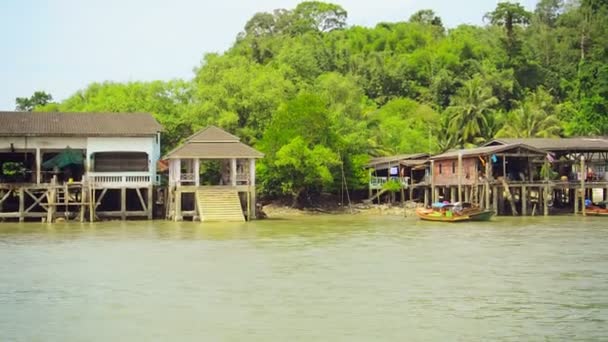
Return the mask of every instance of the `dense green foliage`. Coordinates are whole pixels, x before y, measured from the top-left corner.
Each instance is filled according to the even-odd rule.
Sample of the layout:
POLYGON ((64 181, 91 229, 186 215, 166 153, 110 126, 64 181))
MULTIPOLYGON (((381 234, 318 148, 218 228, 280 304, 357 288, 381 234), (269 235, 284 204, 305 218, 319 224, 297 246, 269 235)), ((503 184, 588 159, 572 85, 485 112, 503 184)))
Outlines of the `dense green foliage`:
POLYGON ((16 105, 16 110, 21 111, 32 111, 35 107, 43 106, 51 102, 52 98, 51 94, 41 91, 37 91, 30 97, 19 97, 15 99, 16 105))
POLYGON ((608 134, 608 0, 540 0, 534 12, 528 12, 517 3, 500 3, 494 11, 486 14, 484 27, 464 25, 447 30, 432 10, 417 11, 408 21, 379 24, 372 28, 346 25, 347 12, 338 5, 316 2, 303 2, 294 9, 255 14, 247 23, 232 48, 222 54, 206 54, 191 81, 112 83, 93 84, 63 102, 45 106, 45 110, 78 111, 143 111, 153 113, 166 128, 163 150, 167 150, 194 131, 209 124, 216 124, 236 134, 265 153, 266 157, 259 165, 260 180, 265 194, 293 195, 296 199, 305 192, 335 191, 340 188, 344 175, 350 189, 363 187, 367 180, 362 167, 369 156, 397 153, 438 151, 479 144, 495 137, 542 137, 608 134))

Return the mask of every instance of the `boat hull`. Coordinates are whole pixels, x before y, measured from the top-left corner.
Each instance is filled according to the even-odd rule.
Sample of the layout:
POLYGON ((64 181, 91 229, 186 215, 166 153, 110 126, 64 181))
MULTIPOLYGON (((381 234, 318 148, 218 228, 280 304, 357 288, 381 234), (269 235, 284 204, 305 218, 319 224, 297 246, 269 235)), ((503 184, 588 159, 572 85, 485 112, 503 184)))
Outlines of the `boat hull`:
POLYGON ((458 222, 479 221, 489 221, 494 214, 494 211, 474 211, 464 212, 463 214, 459 215, 446 216, 442 214, 438 215, 437 211, 424 209, 422 210, 417 210, 416 213, 421 220, 437 222, 445 222, 454 223, 458 222))

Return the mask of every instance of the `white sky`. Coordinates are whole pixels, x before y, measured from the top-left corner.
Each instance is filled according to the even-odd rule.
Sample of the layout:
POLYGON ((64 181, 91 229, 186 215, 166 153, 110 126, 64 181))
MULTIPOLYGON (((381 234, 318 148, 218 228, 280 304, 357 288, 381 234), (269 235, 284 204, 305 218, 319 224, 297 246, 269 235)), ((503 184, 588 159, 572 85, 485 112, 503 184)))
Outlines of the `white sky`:
MULTIPOLYGON (((170 0, 0 0, 0 110, 14 110, 15 97, 30 96, 36 89, 50 92, 56 100, 61 100, 95 81, 128 81, 182 78, 192 78, 192 68, 198 65, 205 52, 221 52, 230 47, 245 24, 256 12, 295 7, 297 0, 170 0)), ((431 8, 441 16, 446 27, 454 27, 462 23, 481 24, 483 15, 494 8, 499 0, 415 0, 336 0, 331 2, 342 5, 349 13, 349 25, 374 26, 377 22, 406 20, 417 10, 431 8)), ((522 4, 530 10, 534 8, 536 0, 521 0, 522 4)))

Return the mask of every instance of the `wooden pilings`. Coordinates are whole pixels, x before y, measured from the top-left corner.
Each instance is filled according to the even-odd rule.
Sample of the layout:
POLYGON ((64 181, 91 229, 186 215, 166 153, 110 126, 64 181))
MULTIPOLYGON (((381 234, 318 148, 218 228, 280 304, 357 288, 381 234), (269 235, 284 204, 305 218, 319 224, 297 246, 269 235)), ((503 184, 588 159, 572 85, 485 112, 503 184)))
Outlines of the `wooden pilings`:
POLYGON ((69 220, 75 220, 81 222, 88 221, 92 222, 98 218, 109 217, 117 217, 123 219, 130 217, 138 217, 152 219, 154 204, 153 200, 154 188, 151 184, 147 187, 147 198, 142 197, 140 188, 123 187, 119 188, 97 188, 87 182, 77 182, 61 184, 57 184, 54 177, 50 183, 37 184, 35 183, 16 186, 9 184, 0 184, 0 219, 14 218, 21 222, 32 219, 37 219, 52 223, 58 218, 69 220), (120 195, 119 211, 104 211, 98 212, 98 207, 105 203, 111 204, 115 198, 105 197, 109 191, 118 191, 120 195), (131 210, 127 204, 130 197, 126 195, 128 190, 135 191, 139 198, 141 209, 131 210), (5 210, 12 207, 15 211, 9 212, 5 210), (3 205, 9 202, 13 203, 7 207, 3 205), (101 195, 96 196, 99 190, 101 195))

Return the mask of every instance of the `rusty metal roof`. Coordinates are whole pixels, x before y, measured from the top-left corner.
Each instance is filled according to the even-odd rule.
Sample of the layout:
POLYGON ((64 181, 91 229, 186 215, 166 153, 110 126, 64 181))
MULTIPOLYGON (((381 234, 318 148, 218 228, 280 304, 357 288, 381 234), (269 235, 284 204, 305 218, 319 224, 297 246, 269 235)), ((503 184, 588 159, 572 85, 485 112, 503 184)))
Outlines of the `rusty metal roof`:
POLYGON ((511 150, 520 148, 528 151, 539 156, 545 156, 547 153, 547 151, 537 148, 521 143, 512 143, 514 144, 501 145, 485 146, 476 148, 457 150, 448 151, 444 153, 430 157, 431 160, 456 159, 460 153, 464 157, 468 157, 485 156, 502 152, 507 152, 511 150))
POLYGON ((406 154, 390 156, 372 158, 367 165, 369 167, 377 167, 381 165, 388 164, 398 165, 401 162, 408 160, 424 159, 428 158, 429 154, 425 153, 419 153, 415 154, 406 154))
POLYGON ((71 137, 75 136, 82 137, 94 136, 99 137, 133 137, 154 135, 158 132, 162 131, 162 127, 151 114, 145 113, 76 113, 54 112, 14 112, 0 111, 0 136, 20 137, 24 136, 33 137, 37 136, 52 137, 71 137))
POLYGON ((262 158, 264 154, 247 145, 242 143, 239 138, 214 126, 210 126, 188 137, 184 143, 165 155, 164 159, 219 159, 242 158, 262 158))
POLYGON ((502 145, 518 143, 525 144, 540 149, 552 152, 563 151, 577 151, 581 152, 590 151, 599 152, 608 151, 608 138, 604 137, 595 138, 591 137, 578 137, 576 138, 501 138, 492 140, 484 146, 502 145))

